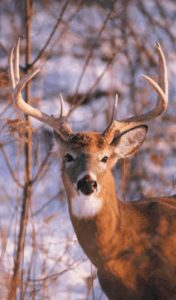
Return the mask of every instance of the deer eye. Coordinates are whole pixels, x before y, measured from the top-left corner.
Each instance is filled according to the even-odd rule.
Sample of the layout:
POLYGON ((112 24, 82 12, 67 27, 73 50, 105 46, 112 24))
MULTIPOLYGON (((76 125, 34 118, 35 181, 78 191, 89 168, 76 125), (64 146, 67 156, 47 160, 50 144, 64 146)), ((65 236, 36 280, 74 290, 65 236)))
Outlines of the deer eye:
POLYGON ((101 162, 106 163, 108 161, 109 157, 108 156, 104 156, 101 160, 101 162))
POLYGON ((64 156, 64 161, 66 162, 70 162, 74 161, 74 159, 72 155, 68 153, 64 156))

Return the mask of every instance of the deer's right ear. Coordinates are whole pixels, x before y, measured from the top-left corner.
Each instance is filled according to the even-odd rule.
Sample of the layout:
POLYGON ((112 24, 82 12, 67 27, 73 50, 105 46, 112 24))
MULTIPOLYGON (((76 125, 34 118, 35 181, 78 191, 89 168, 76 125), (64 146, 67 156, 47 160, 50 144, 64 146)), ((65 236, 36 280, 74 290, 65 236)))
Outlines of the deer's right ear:
POLYGON ((113 148, 116 155, 120 158, 124 158, 129 157, 136 153, 139 149, 140 147, 143 143, 145 139, 148 128, 147 126, 143 125, 137 127, 125 132, 120 135, 119 135, 112 140, 111 145, 113 148))

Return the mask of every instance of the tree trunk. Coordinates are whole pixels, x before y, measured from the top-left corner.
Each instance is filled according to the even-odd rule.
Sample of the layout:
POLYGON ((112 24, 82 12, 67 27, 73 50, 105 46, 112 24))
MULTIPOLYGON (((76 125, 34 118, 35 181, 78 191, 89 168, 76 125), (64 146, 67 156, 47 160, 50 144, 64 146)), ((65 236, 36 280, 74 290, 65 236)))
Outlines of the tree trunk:
MULTIPOLYGON (((24 149, 25 161, 25 182, 23 192, 22 204, 19 230, 17 247, 15 260, 14 265, 14 269, 12 277, 8 300, 17 300, 17 294, 21 295, 20 296, 20 300, 24 300, 23 279, 23 264, 25 241, 26 233, 28 221, 28 214, 31 197, 31 161, 32 157, 31 153, 32 147, 32 134, 30 128, 30 123, 28 115, 25 116, 26 124, 25 145, 24 149)), ((31 42, 30 38, 31 28, 31 24, 32 0, 26 0, 25 4, 25 17, 24 24, 25 22, 26 40, 26 46, 25 59, 26 69, 28 72, 28 67, 30 63, 31 49, 31 42)), ((29 103, 30 96, 31 92, 31 85, 29 82, 26 87, 25 94, 26 102, 29 103)))

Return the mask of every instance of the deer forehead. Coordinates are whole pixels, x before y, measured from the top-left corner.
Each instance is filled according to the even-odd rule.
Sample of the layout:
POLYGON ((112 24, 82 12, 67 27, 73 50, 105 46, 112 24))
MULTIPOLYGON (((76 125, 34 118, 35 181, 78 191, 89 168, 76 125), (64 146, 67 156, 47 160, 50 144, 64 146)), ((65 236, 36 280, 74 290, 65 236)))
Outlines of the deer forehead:
POLYGON ((101 134, 94 132, 84 132, 80 133, 74 134, 70 140, 66 145, 66 147, 64 147, 64 153, 71 151, 73 153, 81 154, 82 153, 87 154, 87 157, 92 157, 95 155, 100 155, 109 151, 109 146, 107 142, 101 134))

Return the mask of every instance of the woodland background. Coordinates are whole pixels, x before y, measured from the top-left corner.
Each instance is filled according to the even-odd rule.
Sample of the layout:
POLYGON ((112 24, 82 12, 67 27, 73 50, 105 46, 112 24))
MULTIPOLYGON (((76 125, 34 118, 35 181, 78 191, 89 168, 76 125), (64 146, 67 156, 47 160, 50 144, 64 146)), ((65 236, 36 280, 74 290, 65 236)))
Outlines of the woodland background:
POLYGON ((8 66, 8 53, 20 35, 21 38, 21 76, 39 66, 41 71, 27 88, 24 96, 30 99, 32 104, 51 114, 59 114, 58 94, 63 93, 67 110, 73 110, 69 120, 75 130, 103 130, 108 123, 115 94, 119 94, 119 104, 118 119, 145 112, 155 105, 157 98, 155 93, 139 75, 144 73, 156 78, 158 74, 155 41, 160 42, 166 55, 169 74, 169 105, 165 114, 149 124, 149 130, 146 141, 140 151, 133 159, 119 162, 114 171, 117 181, 117 192, 119 197, 126 201, 133 199, 137 200, 143 195, 149 197, 175 194, 176 190, 175 172, 176 168, 176 115, 175 83, 176 79, 176 4, 174 0, 121 0, 111 1, 75 0, 55 1, 47 0, 35 1, 23 0, 17 1, 1 0, 0 5, 0 191, 0 300, 43 300, 47 299, 95 300, 106 299, 103 294, 96 278, 96 271, 84 255, 77 242, 70 223, 64 191, 60 175, 60 163, 52 132, 49 128, 35 120, 29 119, 12 107, 11 94, 7 72, 8 66))

